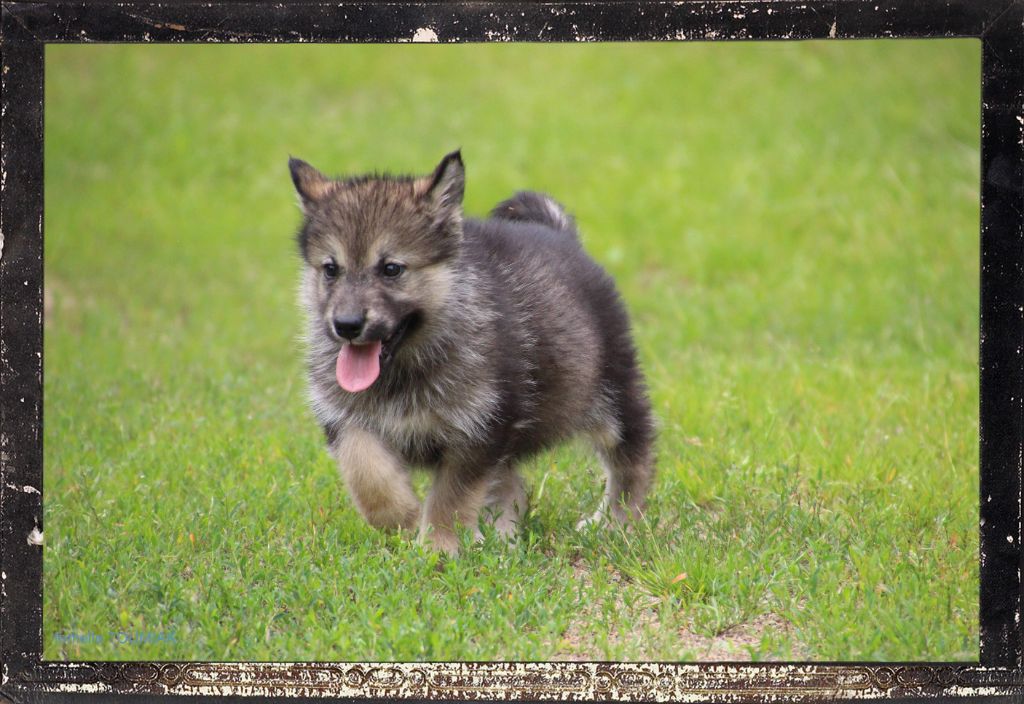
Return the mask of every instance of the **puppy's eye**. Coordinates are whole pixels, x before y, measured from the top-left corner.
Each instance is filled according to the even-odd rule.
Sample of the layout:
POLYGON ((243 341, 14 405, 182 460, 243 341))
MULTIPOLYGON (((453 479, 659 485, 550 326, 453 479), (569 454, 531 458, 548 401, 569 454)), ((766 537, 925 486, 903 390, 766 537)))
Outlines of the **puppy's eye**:
POLYGON ((335 279, 339 274, 339 267, 333 259, 326 259, 322 265, 322 269, 324 276, 328 279, 335 279))
POLYGON ((388 262, 383 265, 381 271, 382 275, 389 278, 393 278, 397 277, 403 273, 406 267, 403 265, 392 262, 388 262))

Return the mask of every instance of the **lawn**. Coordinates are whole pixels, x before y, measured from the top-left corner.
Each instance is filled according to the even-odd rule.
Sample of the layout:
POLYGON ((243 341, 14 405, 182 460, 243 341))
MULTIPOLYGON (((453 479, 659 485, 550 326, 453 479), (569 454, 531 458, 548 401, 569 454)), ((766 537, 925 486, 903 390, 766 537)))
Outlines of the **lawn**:
POLYGON ((786 43, 424 46, 47 46, 45 130, 45 453, 44 648, 47 659, 338 660, 759 659, 976 660, 978 653, 978 204, 980 44, 974 40, 786 43), (351 504, 306 403, 296 293, 299 265, 292 236, 300 219, 286 165, 290 153, 330 172, 424 172, 458 146, 467 162, 467 211, 480 215, 517 188, 547 190, 576 213, 587 249, 614 275, 628 304, 659 423, 659 471, 646 522, 628 534, 574 531, 575 521, 597 505, 602 487, 596 461, 580 444, 537 457, 526 469, 532 505, 520 540, 510 547, 490 536, 452 561, 366 526, 351 504))

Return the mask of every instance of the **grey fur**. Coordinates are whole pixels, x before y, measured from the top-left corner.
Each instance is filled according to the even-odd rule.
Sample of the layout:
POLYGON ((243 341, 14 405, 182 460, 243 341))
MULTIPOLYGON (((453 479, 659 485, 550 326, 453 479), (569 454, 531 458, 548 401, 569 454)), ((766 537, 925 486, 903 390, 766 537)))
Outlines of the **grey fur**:
POLYGON ((464 168, 459 152, 447 155, 430 176, 420 178, 379 175, 330 180, 301 160, 289 163, 305 216, 297 239, 305 263, 301 296, 307 315, 307 366, 312 405, 357 506, 370 523, 382 527, 419 528, 420 538, 450 553, 457 552, 456 524, 476 527, 478 518, 489 517, 503 535, 513 536, 527 497, 514 464, 576 434, 589 435, 607 471, 605 502, 594 518, 608 516, 621 523, 641 511, 654 475, 653 422, 624 307, 611 279, 581 248, 573 219, 552 198, 524 191, 497 206, 487 220, 463 219, 464 168), (350 394, 339 386, 334 370, 342 343, 330 326, 335 315, 366 313, 366 327, 356 342, 385 341, 380 377, 365 391, 350 394), (421 509, 407 479, 411 466, 435 471, 435 483, 421 509), (402 275, 390 279, 381 273, 387 260, 405 265, 402 275), (340 268, 335 279, 324 274, 328 259, 340 268))

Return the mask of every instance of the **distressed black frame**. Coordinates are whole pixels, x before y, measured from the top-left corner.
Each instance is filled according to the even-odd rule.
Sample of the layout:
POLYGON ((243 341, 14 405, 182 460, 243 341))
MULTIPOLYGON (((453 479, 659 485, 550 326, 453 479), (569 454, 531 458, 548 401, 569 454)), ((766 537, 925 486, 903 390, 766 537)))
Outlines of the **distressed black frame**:
POLYGON ((3 53, 0 134, 0 574, 0 698, 41 701, 73 693, 219 695, 417 699, 507 699, 760 701, 978 696, 1021 701, 1024 695, 1021 487, 1024 462, 1024 0, 722 0, 553 2, 234 3, 225 1, 152 4, 129 0, 121 3, 49 2, 3 2, 0 43, 3 53), (428 27, 441 42, 525 41, 748 40, 975 37, 982 41, 980 384, 980 663, 675 664, 667 663, 249 663, 46 662, 42 659, 42 497, 43 90, 44 44, 54 42, 398 42, 411 40, 428 27))

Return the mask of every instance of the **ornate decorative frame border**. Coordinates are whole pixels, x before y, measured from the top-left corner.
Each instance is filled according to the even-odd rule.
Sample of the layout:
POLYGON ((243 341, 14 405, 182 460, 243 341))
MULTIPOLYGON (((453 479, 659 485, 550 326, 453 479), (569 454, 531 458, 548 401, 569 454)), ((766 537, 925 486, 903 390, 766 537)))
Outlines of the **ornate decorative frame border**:
POLYGON ((73 693, 121 694, 125 700, 156 694, 319 698, 691 701, 810 701, 842 699, 976 697, 1024 701, 1024 630, 1020 622, 1022 603, 1022 468, 1024 464, 1024 0, 723 0, 540 2, 243 2, 179 0, 157 4, 127 0, 123 2, 3 2, 0 29, 2 109, 0 120, 0 635, 0 699, 42 701, 62 699, 73 693), (976 37, 982 42, 980 405, 980 607, 980 663, 670 664, 666 663, 262 663, 42 662, 42 549, 35 537, 42 520, 43 86, 43 45, 55 42, 412 42, 425 36, 440 42, 529 41, 662 41, 976 37))

